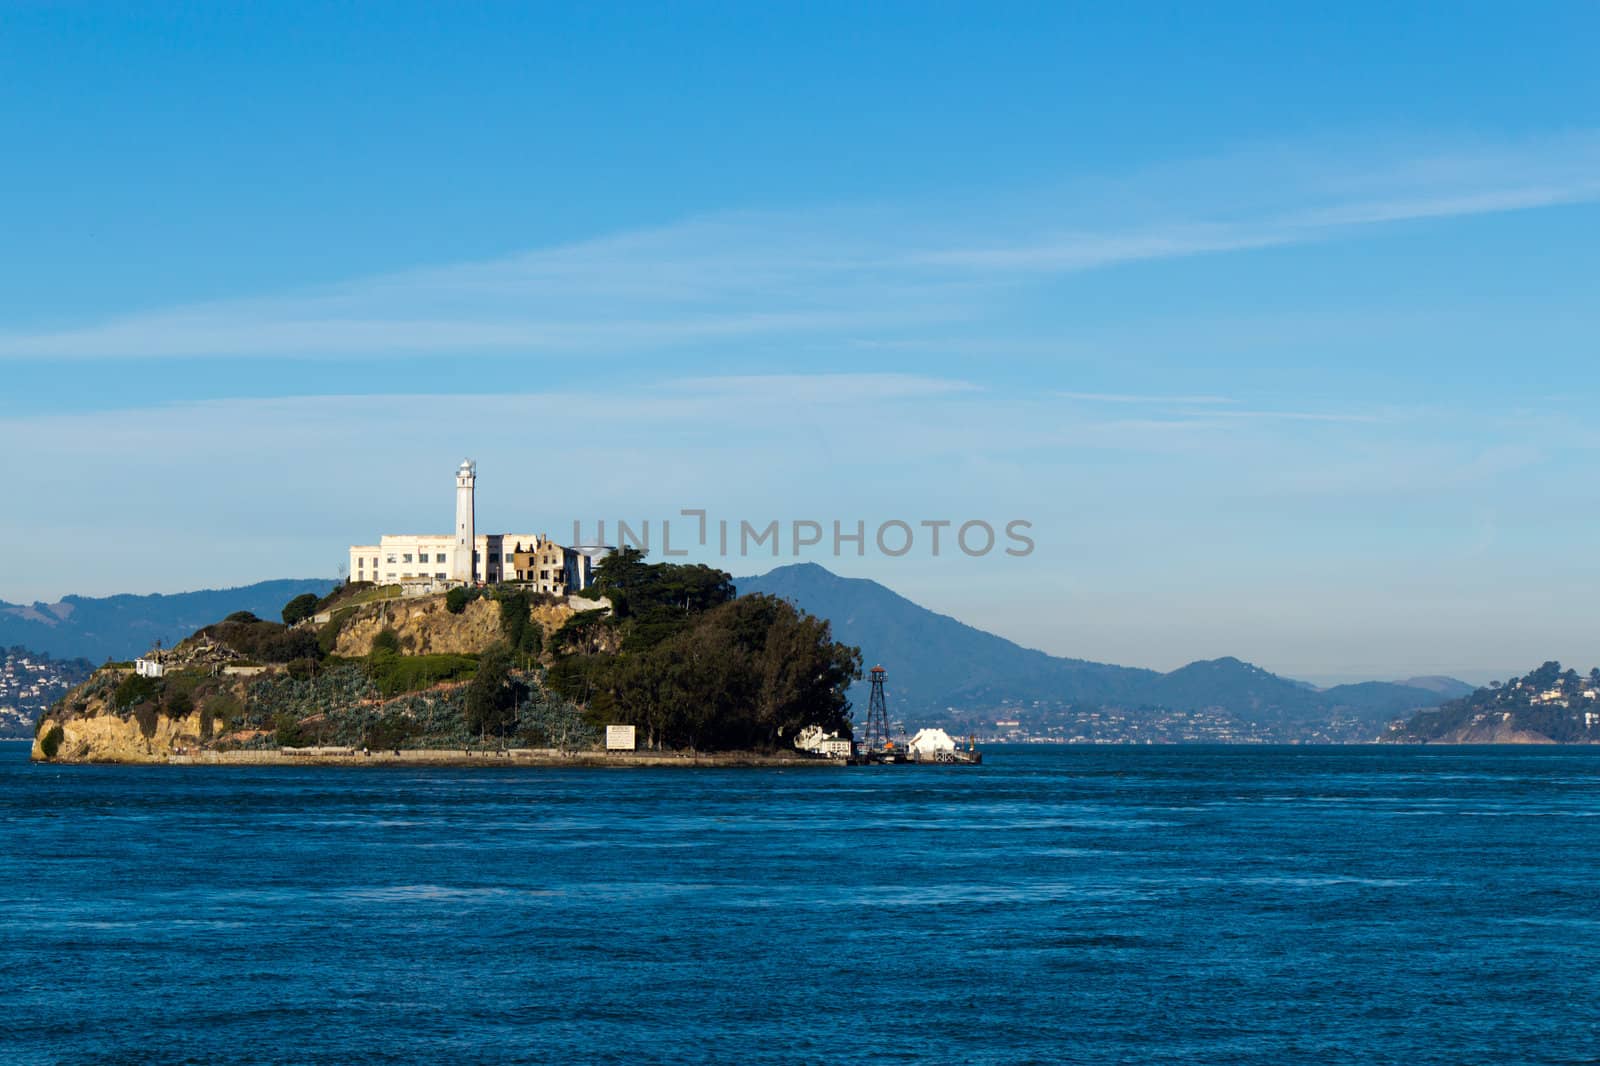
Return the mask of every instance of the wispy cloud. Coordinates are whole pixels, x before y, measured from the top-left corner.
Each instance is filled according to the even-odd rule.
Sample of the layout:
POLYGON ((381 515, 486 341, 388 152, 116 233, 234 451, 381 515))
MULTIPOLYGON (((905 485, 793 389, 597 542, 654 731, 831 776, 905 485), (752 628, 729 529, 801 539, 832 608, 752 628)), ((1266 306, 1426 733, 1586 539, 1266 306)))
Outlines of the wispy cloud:
POLYGON ((1186 395, 1171 396, 1155 394, 1121 394, 1063 391, 1058 391, 1054 394, 1065 399, 1095 403, 1151 405, 1149 404, 1164 404, 1186 406, 1204 406, 1231 404, 1237 402, 1230 397, 1207 395, 1186 395))
POLYGON ((1412 220, 1460 218, 1600 200, 1600 137, 1584 134, 1514 145, 1376 156, 1363 167, 1332 158, 1317 167, 1281 165, 1256 156, 1162 168, 1158 194, 1098 201, 1092 210, 1069 190, 1041 199, 962 209, 723 214, 540 249, 507 257, 357 279, 343 284, 267 297, 160 309, 49 331, 0 330, 0 358, 389 355, 431 352, 511 352, 533 356, 639 354, 727 344, 829 338, 844 346, 871 345, 874 333, 993 319, 1006 293, 1043 278, 1121 265, 1303 244, 1412 220))
POLYGON ((668 391, 713 395, 747 402, 763 400, 785 403, 809 403, 874 402, 899 399, 919 399, 979 391, 979 385, 962 380, 906 374, 880 373, 854 374, 780 374, 685 378, 659 387, 668 391))
POLYGON ((1215 395, 1122 394, 1057 391, 1054 396, 1079 403, 1094 405, 1141 406, 1171 413, 1163 417, 1146 418, 1142 423, 1146 426, 1226 428, 1230 423, 1254 421, 1353 423, 1373 423, 1385 420, 1385 415, 1362 412, 1326 412, 1295 410, 1249 409, 1233 406, 1239 401, 1230 397, 1215 395))

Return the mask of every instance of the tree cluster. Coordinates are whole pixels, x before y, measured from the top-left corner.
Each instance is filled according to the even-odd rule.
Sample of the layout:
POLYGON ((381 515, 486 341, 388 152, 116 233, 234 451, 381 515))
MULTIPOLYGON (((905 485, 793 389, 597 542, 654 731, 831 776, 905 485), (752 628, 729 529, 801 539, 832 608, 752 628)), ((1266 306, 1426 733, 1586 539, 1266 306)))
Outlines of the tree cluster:
POLYGON ((557 693, 586 705, 593 723, 637 725, 649 746, 714 750, 774 748, 809 724, 849 733, 850 707, 844 691, 861 676, 860 650, 833 641, 829 623, 802 613, 783 600, 759 595, 734 600, 730 576, 706 567, 647 566, 638 558, 626 558, 601 578, 602 592, 627 603, 627 610, 608 622, 622 630, 619 653, 581 652, 557 655, 546 682, 557 693))
POLYGON ((602 560, 597 567, 594 589, 611 601, 613 618, 627 623, 625 650, 634 651, 648 648, 675 634, 690 616, 735 600, 736 590, 730 574, 704 565, 646 564, 642 550, 625 546, 602 560))

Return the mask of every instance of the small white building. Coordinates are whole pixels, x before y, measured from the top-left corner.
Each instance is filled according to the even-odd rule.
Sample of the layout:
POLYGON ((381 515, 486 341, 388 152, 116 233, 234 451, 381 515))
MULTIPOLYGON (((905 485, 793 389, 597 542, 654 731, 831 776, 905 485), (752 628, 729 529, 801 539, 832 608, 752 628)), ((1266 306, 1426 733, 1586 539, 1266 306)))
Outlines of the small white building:
POLYGON ((803 729, 796 735, 795 746, 797 750, 829 758, 848 759, 853 753, 853 742, 836 732, 828 732, 818 725, 812 725, 803 729))
POLYGON ((134 661, 135 672, 138 676, 154 678, 162 678, 164 674, 164 664, 157 659, 140 657, 134 661))

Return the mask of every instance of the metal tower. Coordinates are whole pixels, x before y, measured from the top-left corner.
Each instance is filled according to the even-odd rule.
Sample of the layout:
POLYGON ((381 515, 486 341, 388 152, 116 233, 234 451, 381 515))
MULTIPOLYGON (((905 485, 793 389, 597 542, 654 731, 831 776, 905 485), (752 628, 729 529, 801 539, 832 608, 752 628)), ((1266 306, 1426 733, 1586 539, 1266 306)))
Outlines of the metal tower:
POLYGON ((861 749, 865 752, 879 752, 889 747, 891 742, 884 690, 886 672, 882 666, 874 666, 870 672, 870 694, 867 718, 861 749))

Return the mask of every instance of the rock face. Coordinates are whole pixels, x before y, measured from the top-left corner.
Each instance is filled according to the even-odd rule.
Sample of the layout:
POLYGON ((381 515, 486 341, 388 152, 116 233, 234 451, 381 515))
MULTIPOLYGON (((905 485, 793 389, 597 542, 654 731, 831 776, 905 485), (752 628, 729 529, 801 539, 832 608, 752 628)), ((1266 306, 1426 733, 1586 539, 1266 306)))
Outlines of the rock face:
MULTIPOLYGON (((385 629, 394 629, 404 654, 480 654, 503 638, 499 603, 489 598, 473 599, 460 615, 448 611, 443 595, 384 601, 359 607, 342 623, 334 649, 335 654, 348 658, 360 658, 370 654, 374 638, 385 629)), ((531 616, 549 636, 577 612, 568 605, 533 606, 531 616)))
POLYGON ((47 716, 42 723, 32 751, 34 761, 45 760, 44 738, 59 727, 62 735, 54 758, 59 761, 82 762, 163 762, 180 750, 192 750, 200 744, 201 722, 198 712, 183 718, 171 718, 157 713, 146 717, 150 730, 136 717, 123 718, 107 713, 89 717, 74 717, 63 721, 47 716))
POLYGON ((349 658, 359 658, 370 654, 374 638, 385 629, 394 629, 402 649, 406 654, 478 654, 500 639, 501 629, 498 604, 488 599, 473 599, 459 616, 448 611, 443 595, 423 598, 391 600, 360 607, 341 627, 334 650, 337 655, 349 658))

